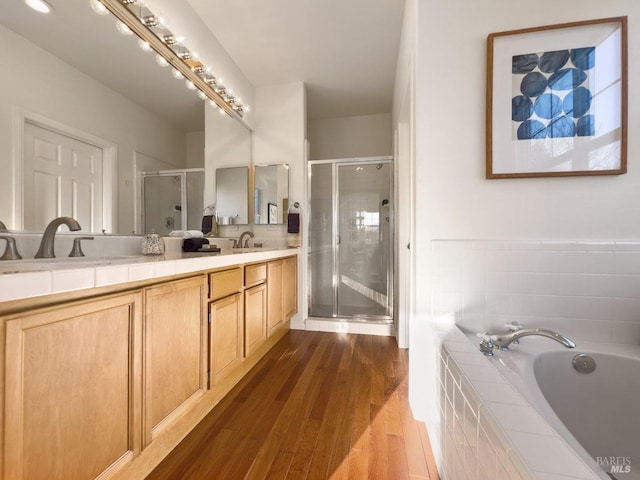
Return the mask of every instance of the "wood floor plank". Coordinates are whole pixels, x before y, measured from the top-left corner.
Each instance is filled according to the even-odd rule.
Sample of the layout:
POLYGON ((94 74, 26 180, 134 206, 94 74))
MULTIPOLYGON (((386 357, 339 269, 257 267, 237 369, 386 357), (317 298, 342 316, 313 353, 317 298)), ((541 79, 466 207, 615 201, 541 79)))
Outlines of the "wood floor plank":
POLYGON ((382 479, 387 480, 438 480, 426 430, 423 425, 413 419, 408 402, 408 353, 398 349, 393 338, 299 331, 288 333, 146 479, 151 480, 251 479, 342 480, 382 479))

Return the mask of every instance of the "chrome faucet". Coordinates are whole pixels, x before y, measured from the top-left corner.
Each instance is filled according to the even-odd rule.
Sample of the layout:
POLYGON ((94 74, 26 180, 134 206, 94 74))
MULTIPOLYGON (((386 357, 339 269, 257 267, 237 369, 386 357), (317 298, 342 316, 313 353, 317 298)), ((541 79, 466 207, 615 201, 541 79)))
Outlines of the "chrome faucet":
POLYGON ((521 338, 527 336, 542 336, 554 340, 568 348, 576 348, 575 342, 566 336, 548 329, 526 329, 522 328, 503 335, 477 334, 482 340, 480 343, 480 349, 485 355, 489 356, 493 355, 493 348, 497 347, 502 350, 508 350, 509 345, 516 342, 521 338))
POLYGON ((47 226, 43 234, 39 249, 34 258, 55 258, 54 245, 55 235, 58 227, 63 224, 67 225, 70 231, 76 231, 81 230, 81 227, 77 221, 70 217, 58 217, 50 222, 47 226))
POLYGON ((9 232, 5 224, 1 221, 0 222, 0 232, 5 233, 9 232))
POLYGON ((247 236, 251 238, 255 238, 253 232, 249 231, 245 231, 241 233, 237 243, 237 247, 235 248, 249 248, 249 238, 246 239, 243 245, 243 239, 246 235, 247 236))

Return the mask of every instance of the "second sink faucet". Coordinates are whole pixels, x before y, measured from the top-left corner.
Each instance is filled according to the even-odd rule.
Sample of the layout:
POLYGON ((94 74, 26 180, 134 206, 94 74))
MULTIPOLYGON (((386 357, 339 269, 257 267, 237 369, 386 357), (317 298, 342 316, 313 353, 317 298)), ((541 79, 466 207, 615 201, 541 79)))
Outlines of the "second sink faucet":
POLYGON ((42 237, 39 249, 34 258, 55 258, 54 245, 55 235, 58 227, 63 224, 68 226, 70 231, 76 231, 81 230, 81 227, 77 221, 70 217, 64 217, 59 217, 51 221, 47 226, 42 237))
POLYGON ((255 238, 253 232, 249 231, 245 231, 241 233, 237 243, 237 248, 249 248, 249 238, 246 239, 243 245, 243 240, 245 236, 247 236, 251 238, 255 238))

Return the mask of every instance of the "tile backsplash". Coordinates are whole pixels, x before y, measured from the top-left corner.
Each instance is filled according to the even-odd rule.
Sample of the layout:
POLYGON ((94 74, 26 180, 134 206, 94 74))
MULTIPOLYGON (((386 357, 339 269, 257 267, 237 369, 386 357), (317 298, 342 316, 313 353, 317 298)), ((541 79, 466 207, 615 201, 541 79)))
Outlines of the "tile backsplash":
POLYGON ((527 327, 549 328, 558 330, 577 340, 640 344, 640 241, 511 241, 437 240, 432 242, 431 304, 433 317, 452 322, 472 331, 503 331, 505 322, 517 322, 527 327))

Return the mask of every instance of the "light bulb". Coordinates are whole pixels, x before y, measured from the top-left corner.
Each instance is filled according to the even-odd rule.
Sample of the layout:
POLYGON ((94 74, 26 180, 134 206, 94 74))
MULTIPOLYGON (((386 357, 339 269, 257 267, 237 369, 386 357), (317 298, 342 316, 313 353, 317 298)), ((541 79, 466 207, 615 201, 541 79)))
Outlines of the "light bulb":
POLYGON ((220 115, 224 115, 226 114, 225 110, 220 107, 218 108, 218 112, 220 115))
POLYGON ((34 10, 40 13, 49 14, 53 9, 46 1, 42 0, 24 0, 27 5, 34 10))
POLYGON ((202 100, 206 100, 207 98, 207 94, 200 90, 198 91, 198 95, 202 100))
POLYGON ((91 0, 90 3, 91 7, 95 13, 96 13, 103 16, 109 14, 109 13, 108 9, 104 6, 100 0, 91 0))
POLYGON ((141 39, 139 39, 138 42, 139 47, 144 51, 150 51, 151 49, 151 47, 149 43, 141 39))
POLYGON ((119 19, 116 23, 116 27, 121 34, 126 35, 130 35, 133 33, 129 27, 121 21, 119 19))
POLYGON ((196 86, 189 80, 188 79, 185 83, 186 87, 190 90, 195 90, 196 88, 196 86))
POLYGON ((157 56, 156 54, 156 63, 162 67, 164 67, 168 65, 168 61, 162 56, 158 54, 157 56))
POLYGON ((183 79, 184 77, 184 75, 178 70, 174 68, 172 71, 172 74, 174 78, 179 79, 183 79))
POLYGON ((250 111, 250 107, 247 105, 243 105, 243 108, 245 112, 249 112, 250 111))
POLYGON ((213 108, 217 108, 217 104, 212 100, 210 99, 208 102, 211 107, 213 108))

